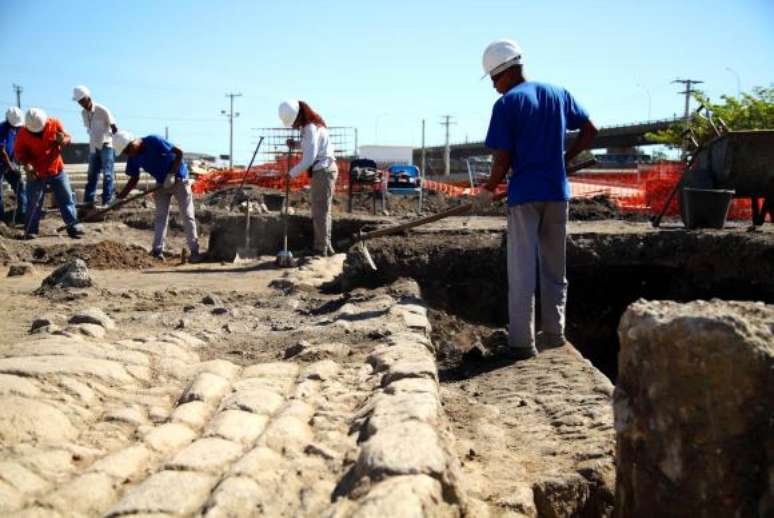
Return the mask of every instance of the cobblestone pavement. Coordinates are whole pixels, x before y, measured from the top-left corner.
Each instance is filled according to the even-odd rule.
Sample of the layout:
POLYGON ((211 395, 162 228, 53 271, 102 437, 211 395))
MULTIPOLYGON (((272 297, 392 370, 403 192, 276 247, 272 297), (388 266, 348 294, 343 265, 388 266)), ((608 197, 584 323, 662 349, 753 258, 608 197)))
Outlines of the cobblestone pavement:
MULTIPOLYGON (((315 290, 341 268, 341 257, 292 270, 260 289, 277 295, 254 303, 234 295, 208 295, 199 303, 175 309, 171 301, 139 310, 148 301, 140 294, 111 296, 107 312, 74 304, 54 319, 36 318, 31 335, 0 350, 0 516, 326 516, 331 518, 403 516, 537 516, 541 493, 563 502, 573 500, 586 486, 538 485, 534 482, 582 472, 583 451, 605 468, 586 470, 595 476, 609 466, 612 443, 605 443, 611 419, 602 408, 609 403, 605 385, 581 358, 551 353, 496 375, 524 379, 518 390, 507 390, 508 384, 485 385, 489 399, 463 397, 464 387, 439 382, 427 311, 414 281, 401 281, 377 290, 360 290, 326 299, 315 290), (230 354, 234 342, 222 343, 241 325, 240 337, 254 335, 258 350, 275 341, 273 352, 242 356, 230 354), (556 462, 546 461, 536 470, 534 448, 551 448, 556 462), (570 407, 577 402, 590 414, 574 422, 570 407), (116 298, 134 303, 135 310, 112 311, 116 298), (192 320, 179 331, 180 313, 192 320), (526 409, 516 404, 518 397, 530 402, 526 409)), ((569 505, 548 506, 553 510, 572 509, 569 505)), ((101 300, 94 294, 83 300, 101 300)))
POLYGON ((428 510, 445 515, 459 515, 461 502, 456 463, 444 429, 435 364, 428 336, 426 310, 413 296, 397 292, 342 305, 335 312, 307 319, 309 329, 346 323, 346 328, 372 331, 374 339, 355 350, 344 344, 329 343, 307 344, 289 353, 290 359, 242 366, 219 358, 201 362, 199 353, 207 344, 181 331, 110 341, 112 322, 104 313, 91 320, 72 317, 68 328, 5 348, 0 363, 0 460, 0 511, 17 516, 85 516, 164 515, 247 516, 261 514, 276 516, 411 516, 428 510), (101 331, 84 335, 80 326, 93 326, 101 331))

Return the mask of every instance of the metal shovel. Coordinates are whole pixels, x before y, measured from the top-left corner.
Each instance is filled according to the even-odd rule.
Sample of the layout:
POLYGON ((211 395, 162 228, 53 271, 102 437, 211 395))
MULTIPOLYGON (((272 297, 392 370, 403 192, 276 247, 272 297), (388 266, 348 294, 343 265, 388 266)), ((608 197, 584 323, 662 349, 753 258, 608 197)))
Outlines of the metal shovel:
POLYGON ((296 263, 292 253, 288 249, 288 219, 290 183, 290 178, 289 174, 290 168, 291 149, 289 145, 288 152, 286 182, 285 197, 283 215, 283 249, 277 254, 275 262, 277 267, 284 268, 294 267, 296 263))
POLYGON ((245 222, 244 230, 245 234, 244 246, 237 249, 236 254, 234 259, 234 263, 240 263, 253 261, 257 259, 258 257, 257 251, 251 247, 251 235, 250 231, 251 223, 251 203, 248 199, 246 203, 245 222))

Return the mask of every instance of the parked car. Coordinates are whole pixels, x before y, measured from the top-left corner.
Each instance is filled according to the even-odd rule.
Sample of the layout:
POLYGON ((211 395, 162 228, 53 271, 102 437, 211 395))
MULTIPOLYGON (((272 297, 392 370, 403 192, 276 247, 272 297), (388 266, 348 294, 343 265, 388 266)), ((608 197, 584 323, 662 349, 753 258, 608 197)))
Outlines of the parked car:
POLYGON ((388 180, 387 187, 389 192, 393 194, 415 194, 420 192, 422 188, 422 181, 418 167, 411 165, 393 165, 388 168, 388 180))

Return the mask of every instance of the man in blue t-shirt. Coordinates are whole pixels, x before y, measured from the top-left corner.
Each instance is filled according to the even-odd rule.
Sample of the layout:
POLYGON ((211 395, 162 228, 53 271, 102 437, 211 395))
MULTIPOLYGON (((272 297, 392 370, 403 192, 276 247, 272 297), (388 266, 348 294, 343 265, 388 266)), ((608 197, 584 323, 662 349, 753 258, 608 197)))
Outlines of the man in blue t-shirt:
POLYGON ((23 177, 15 161, 14 148, 17 133, 23 122, 23 114, 19 108, 13 107, 6 111, 6 120, 0 124, 0 220, 5 220, 5 215, 2 191, 2 183, 5 179, 11 186, 16 197, 16 207, 12 224, 25 221, 27 199, 23 177))
POLYGON ((484 70, 501 96, 494 104, 485 143, 495 154, 490 177, 475 202, 480 207, 491 204, 494 190, 511 170, 508 182, 508 229, 507 258, 509 290, 509 322, 507 355, 516 360, 529 358, 536 355, 534 321, 534 297, 538 272, 540 276, 541 304, 541 333, 538 337, 542 347, 556 347, 564 344, 565 312, 567 285, 565 263, 566 226, 570 191, 565 166, 591 143, 597 131, 583 107, 563 88, 526 80, 522 72, 523 56, 519 45, 511 40, 498 40, 488 46, 483 55, 484 70), (565 135, 567 130, 580 130, 570 149, 565 151, 565 135))
POLYGON ((161 137, 152 135, 137 139, 125 131, 118 131, 113 137, 113 145, 117 157, 123 153, 127 154, 126 174, 131 178, 116 198, 123 199, 137 186, 141 169, 153 176, 159 188, 155 193, 155 234, 151 254, 158 259, 164 260, 164 248, 172 195, 176 198, 186 233, 188 245, 191 253, 191 262, 198 262, 202 260, 199 248, 192 193, 189 181, 188 168, 183 160, 183 151, 161 137))

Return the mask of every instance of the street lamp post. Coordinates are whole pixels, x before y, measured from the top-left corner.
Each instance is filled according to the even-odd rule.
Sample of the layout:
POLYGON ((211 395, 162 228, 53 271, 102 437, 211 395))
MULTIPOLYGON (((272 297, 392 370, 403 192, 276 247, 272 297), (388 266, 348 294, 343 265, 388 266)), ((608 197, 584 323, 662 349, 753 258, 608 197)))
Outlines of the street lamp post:
POLYGON ((733 69, 729 67, 725 67, 725 70, 731 73, 735 76, 737 85, 737 97, 741 97, 741 83, 739 74, 733 69))

